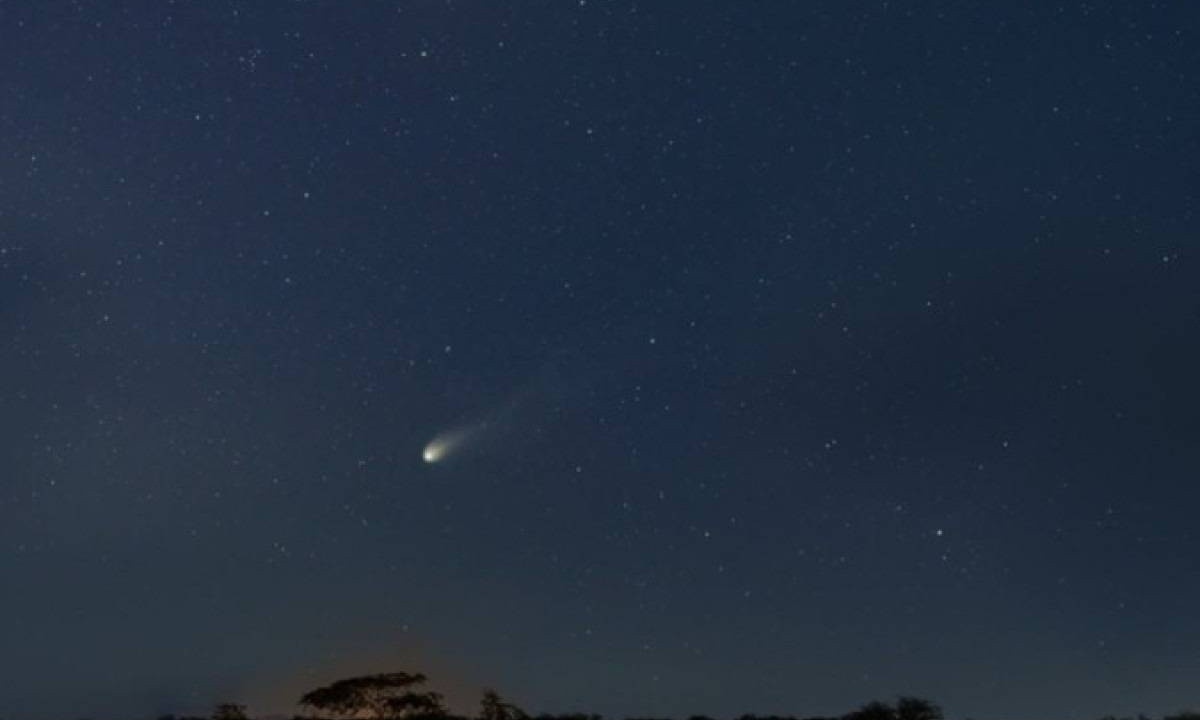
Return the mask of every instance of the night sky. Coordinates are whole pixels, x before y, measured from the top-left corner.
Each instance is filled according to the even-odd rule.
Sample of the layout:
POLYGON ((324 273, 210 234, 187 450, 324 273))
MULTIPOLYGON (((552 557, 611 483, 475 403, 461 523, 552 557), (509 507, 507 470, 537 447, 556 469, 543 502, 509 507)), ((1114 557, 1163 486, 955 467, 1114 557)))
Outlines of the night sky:
POLYGON ((1200 276, 1195 253, 1200 204, 1200 7, 1190 2, 524 1, 65 3, 0 3, 0 718, 30 720, 204 712, 221 699, 249 703, 251 713, 291 713, 301 692, 350 674, 421 670, 461 713, 490 685, 529 711, 636 715, 833 714, 900 692, 934 698, 952 718, 1085 720, 1109 713, 1164 713, 1200 703, 1200 276))

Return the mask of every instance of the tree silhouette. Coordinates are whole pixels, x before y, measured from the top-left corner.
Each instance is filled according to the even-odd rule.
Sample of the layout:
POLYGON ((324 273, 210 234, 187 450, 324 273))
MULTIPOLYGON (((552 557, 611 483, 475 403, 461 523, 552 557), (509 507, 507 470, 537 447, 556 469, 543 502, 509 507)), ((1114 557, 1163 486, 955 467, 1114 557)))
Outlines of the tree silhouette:
POLYGON ((895 710, 896 720, 943 720, 944 716, 940 707, 931 701, 914 697, 903 696, 898 699, 895 710))
POLYGON ((485 689, 482 696, 479 720, 524 720, 529 717, 524 711, 515 705, 504 701, 495 690, 485 689))
POLYGON ((844 716, 842 720, 944 720, 942 709, 930 700, 909 696, 901 696, 894 707, 879 701, 873 701, 844 716))
POLYGON ((311 691, 301 697, 300 704, 305 707, 347 718, 360 718, 364 720, 395 720, 404 718, 445 717, 445 710, 440 693, 412 689, 426 682, 426 677, 419 673, 396 672, 348 678, 311 691))
POLYGON ((212 716, 212 720, 248 720, 246 713, 246 706, 234 703, 221 703, 216 706, 212 716))
POLYGON ((873 701, 844 716, 843 720, 897 720, 897 715, 895 709, 885 703, 877 701, 873 701))

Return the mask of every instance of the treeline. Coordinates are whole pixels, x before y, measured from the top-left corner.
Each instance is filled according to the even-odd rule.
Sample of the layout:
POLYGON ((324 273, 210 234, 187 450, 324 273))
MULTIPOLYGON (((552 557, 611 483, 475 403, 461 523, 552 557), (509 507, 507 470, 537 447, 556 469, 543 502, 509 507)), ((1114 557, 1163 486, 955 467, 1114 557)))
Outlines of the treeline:
MULTIPOLYGON (((424 689, 427 678, 421 673, 394 672, 346 678, 304 693, 298 701, 305 714, 295 716, 292 720, 605 720, 601 715, 579 713, 530 715, 516 705, 506 701, 494 690, 484 689, 477 714, 473 716, 456 715, 447 711, 440 693, 424 689)), ((746 713, 735 720, 945 720, 942 709, 932 701, 917 697, 901 696, 893 703, 873 701, 843 715, 802 717, 773 715, 761 716, 746 713)), ((243 704, 222 703, 207 717, 164 715, 157 720, 252 720, 243 704)), ((1163 716, 1160 720, 1200 720, 1200 712, 1185 711, 1163 716)), ((1107 716, 1099 720, 1156 720, 1145 715, 1133 717, 1107 716)), ((675 720, 671 718, 632 717, 625 720, 675 720)), ((686 720, 715 720, 705 715, 693 715, 686 720)))
MULTIPOLYGON (((1200 720, 1200 712, 1192 711, 1188 710, 1177 713, 1162 716, 1161 720, 1200 720)), ((1098 720, 1157 720, 1144 714, 1140 714, 1136 716, 1125 716, 1119 717, 1110 715, 1102 717, 1098 720)))

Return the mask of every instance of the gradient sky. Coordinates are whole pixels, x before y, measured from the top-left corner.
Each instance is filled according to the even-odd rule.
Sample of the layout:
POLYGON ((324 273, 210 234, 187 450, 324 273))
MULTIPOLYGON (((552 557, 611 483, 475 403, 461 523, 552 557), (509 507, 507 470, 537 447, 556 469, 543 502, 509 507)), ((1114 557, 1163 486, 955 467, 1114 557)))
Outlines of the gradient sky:
POLYGON ((548 1, 418 0, 407 2, 0 3, 0 617, 0 718, 28 720, 205 711, 219 699, 248 702, 253 713, 289 712, 299 692, 358 671, 421 670, 464 712, 487 684, 532 712, 582 710, 614 714, 842 713, 869 699, 909 692, 939 700, 952 718, 1087 720, 1106 713, 1161 713, 1200 703, 1200 277, 1195 254, 1200 172, 1200 8, 1193 3, 548 1), (445 432, 458 440, 435 464, 422 462, 425 445, 445 432))

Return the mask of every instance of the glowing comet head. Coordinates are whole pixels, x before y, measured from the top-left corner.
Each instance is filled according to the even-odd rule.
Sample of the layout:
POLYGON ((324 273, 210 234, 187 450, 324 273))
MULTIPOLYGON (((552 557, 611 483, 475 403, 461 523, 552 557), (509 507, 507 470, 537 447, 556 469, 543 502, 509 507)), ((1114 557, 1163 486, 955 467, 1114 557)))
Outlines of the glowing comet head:
POLYGON ((456 451, 471 437, 473 428, 462 428, 442 433, 433 438, 425 447, 422 453, 422 457, 425 463, 432 464, 440 462, 448 458, 452 453, 456 451))
POLYGON ((431 464, 435 463, 445 455, 445 447, 436 440, 429 443, 424 449, 422 455, 424 462, 431 464))

